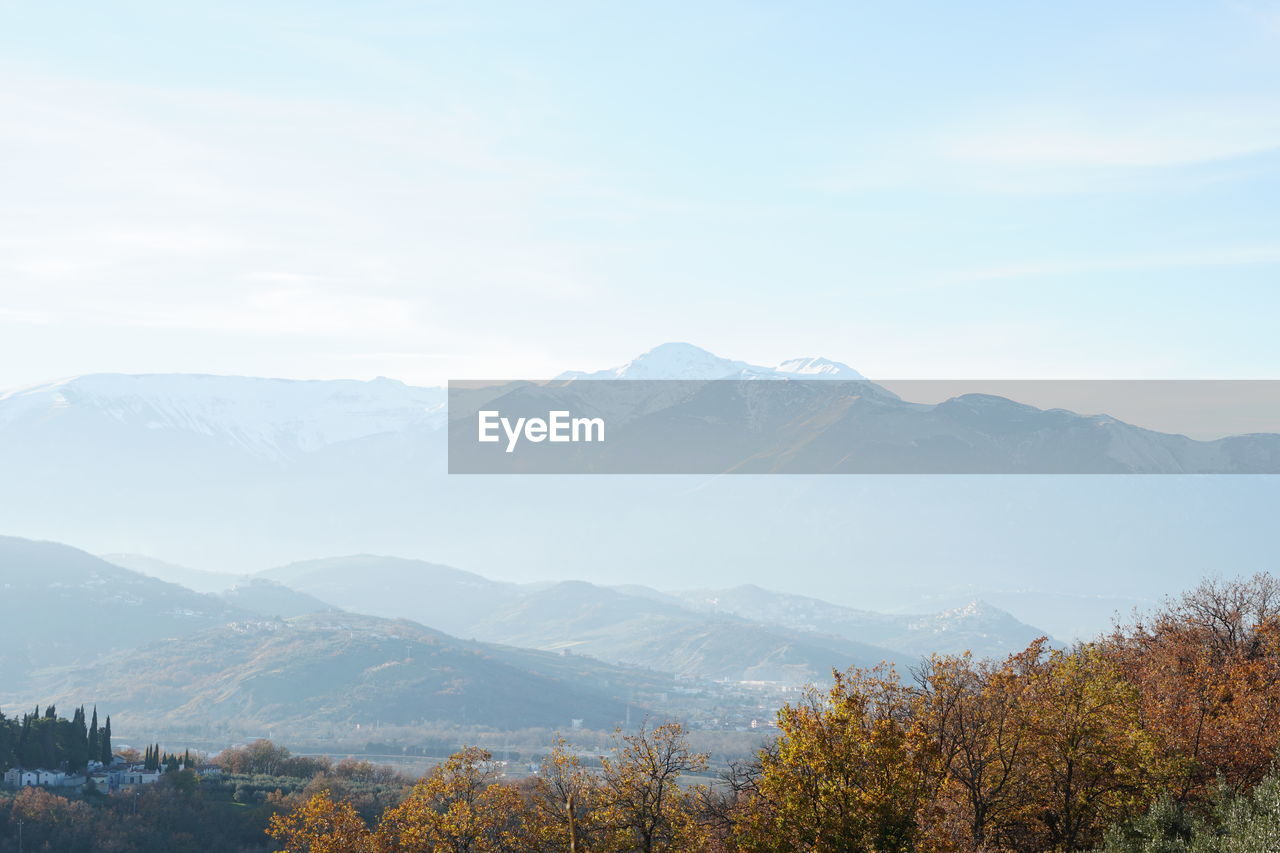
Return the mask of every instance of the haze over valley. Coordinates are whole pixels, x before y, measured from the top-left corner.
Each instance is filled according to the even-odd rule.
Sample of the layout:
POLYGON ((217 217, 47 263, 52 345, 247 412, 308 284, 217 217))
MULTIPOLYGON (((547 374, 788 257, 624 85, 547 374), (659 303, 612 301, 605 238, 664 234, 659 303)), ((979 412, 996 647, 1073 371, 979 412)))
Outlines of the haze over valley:
POLYGON ((895 661, 906 668, 926 654, 966 651, 1002 657, 1045 633, 981 602, 925 617, 887 616, 749 587, 670 593, 639 587, 613 589, 579 581, 519 585, 497 582, 458 569, 404 559, 360 556, 294 563, 247 577, 222 576, 224 589, 201 593, 180 585, 193 572, 153 560, 116 554, 114 561, 143 568, 147 575, 60 544, 3 537, 0 541, 0 577, 5 589, 0 616, 32 640, 22 655, 6 655, 7 706, 19 707, 36 695, 69 701, 79 695, 160 727, 241 736, 258 729, 352 735, 358 726, 436 724, 505 728, 586 726, 602 730, 645 713, 679 714, 706 728, 743 727, 796 687, 826 681, 832 670, 895 661), (56 613, 59 642, 44 641, 37 625, 56 613), (102 640, 104 606, 114 629, 102 640))
MULTIPOLYGON (((174 374, 142 376, 91 375, 0 394, 0 462, 9 474, 0 484, 6 534, 67 542, 97 553, 135 554, 192 568, 180 580, 197 591, 218 591, 195 572, 250 574, 295 562, 359 553, 394 555, 467 568, 498 584, 521 585, 552 580, 582 580, 600 587, 650 586, 658 589, 759 587, 828 601, 847 609, 921 615, 987 602, 1065 641, 1103 631, 1115 614, 1148 603, 1210 572, 1246 573, 1266 567, 1257 531, 1280 492, 1272 477, 879 476, 875 477, 450 477, 444 473, 445 391, 391 381, 300 381, 174 374)), ((860 382, 857 370, 825 358, 800 358, 770 368, 724 358, 687 344, 666 344, 612 370, 564 374, 561 379, 823 378, 860 382)), ((859 641, 890 643, 892 633, 859 641)), ((531 628, 526 642, 545 640, 531 628)), ((236 595, 268 595, 260 588, 236 595)))
MULTIPOLYGON (((7 709, 37 701, 98 702, 148 727, 218 743, 273 730, 320 743, 357 744, 373 729, 417 739, 442 731, 605 730, 651 716, 680 719, 699 732, 751 732, 798 690, 846 669, 892 662, 904 673, 934 653, 1001 659, 1041 637, 1058 646, 1095 636, 1126 615, 1217 565, 1242 573, 1259 557, 1254 517, 1275 486, 1268 477, 694 476, 449 476, 443 466, 448 416, 445 392, 389 380, 328 382, 185 375, 90 375, 0 394, 0 494, 8 537, 0 539, 0 617, 18 638, 0 662, 7 709), (1137 550, 1133 531, 1146 524, 1160 529, 1137 550)), ((563 373, 547 390, 571 400, 608 387, 598 380, 716 380, 824 380, 819 386, 854 395, 853 420, 878 443, 920 428, 946 431, 954 454, 995 447, 1013 432, 1031 430, 1042 446, 1106 447, 1071 435, 1111 435, 1128 457, 1184 464, 1183 448, 1217 447, 1093 416, 1037 409, 993 396, 965 397, 931 406, 905 401, 840 363, 816 356, 765 366, 727 359, 687 344, 665 344, 615 369, 563 373)), ((616 396, 611 423, 692 417, 711 425, 724 419, 698 396, 663 399, 664 384, 640 407, 616 396)), ((763 422, 776 383, 727 385, 763 422)))

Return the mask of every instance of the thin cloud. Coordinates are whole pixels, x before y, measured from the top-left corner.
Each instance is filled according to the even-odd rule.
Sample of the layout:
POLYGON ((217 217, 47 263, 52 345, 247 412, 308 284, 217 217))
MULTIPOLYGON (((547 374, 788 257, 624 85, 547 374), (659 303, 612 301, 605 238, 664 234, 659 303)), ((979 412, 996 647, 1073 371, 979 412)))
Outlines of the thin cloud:
POLYGON ((940 156, 953 161, 1008 165, 1152 168, 1195 165, 1251 155, 1280 148, 1280 103, 1273 100, 1239 100, 1204 104, 1179 104, 1153 107, 1141 104, 1116 105, 1104 111, 1076 112, 1069 105, 1059 110, 1038 110, 1021 115, 977 120, 963 128, 945 134, 936 145, 940 156))
POLYGON ((854 141, 843 161, 805 184, 809 189, 838 194, 900 190, 949 191, 1022 194, 1126 193, 1172 188, 1189 189, 1217 183, 1250 179, 1269 166, 1249 160, 1280 151, 1280 102, 1273 98, 1223 98, 1208 102, 1153 103, 1141 100, 1081 103, 1075 100, 972 109, 961 120, 923 119, 910 128, 889 131, 854 141))
POLYGON ((1071 259, 1055 259, 1003 266, 984 267, 948 273, 911 289, 926 290, 989 282, 1105 272, 1227 267, 1280 264, 1280 246, 1273 245, 1230 247, 1198 251, 1127 255, 1071 259))

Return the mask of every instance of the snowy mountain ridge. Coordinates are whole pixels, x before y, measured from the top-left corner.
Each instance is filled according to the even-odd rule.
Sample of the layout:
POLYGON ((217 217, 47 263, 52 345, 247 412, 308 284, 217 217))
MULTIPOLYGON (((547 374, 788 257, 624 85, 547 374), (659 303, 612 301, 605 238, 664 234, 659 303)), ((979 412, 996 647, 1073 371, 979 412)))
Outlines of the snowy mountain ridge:
MULTIPOLYGON (((439 429, 446 425, 446 391, 441 387, 416 387, 383 377, 372 380, 298 380, 195 374, 88 374, 0 393, 0 434, 28 429, 42 430, 54 424, 92 422, 100 425, 120 425, 144 434, 174 432, 214 438, 261 458, 285 459, 349 441, 416 428, 439 429)), ((729 378, 862 378, 848 366, 820 358, 792 359, 772 369, 723 358, 689 344, 666 343, 617 368, 593 372, 568 372, 559 378, 679 379, 694 380, 729 378)))
POLYGON ((185 374, 89 374, 0 394, 0 430, 34 427, 65 418, 94 418, 150 431, 174 430, 221 439, 259 456, 272 457, 311 452, 336 443, 417 426, 435 427, 444 423, 445 395, 442 388, 417 388, 392 379, 314 381, 185 374))

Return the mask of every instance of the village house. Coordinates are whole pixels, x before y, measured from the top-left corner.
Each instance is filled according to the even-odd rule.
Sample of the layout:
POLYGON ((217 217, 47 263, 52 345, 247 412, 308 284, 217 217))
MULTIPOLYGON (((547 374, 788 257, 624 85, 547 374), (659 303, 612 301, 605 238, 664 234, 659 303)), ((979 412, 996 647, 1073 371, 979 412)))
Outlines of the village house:
POLYGON ((7 787, 23 787, 34 786, 38 784, 38 775, 36 771, 29 771, 18 768, 13 768, 4 773, 4 782, 7 787))
POLYGON ((72 787, 84 784, 86 778, 82 775, 68 774, 62 771, 41 769, 29 770, 21 768, 12 768, 4 773, 4 784, 9 787, 72 787))
POLYGON ((119 773, 118 787, 131 787, 152 784, 158 781, 163 772, 163 769, 147 770, 141 765, 136 765, 119 773))

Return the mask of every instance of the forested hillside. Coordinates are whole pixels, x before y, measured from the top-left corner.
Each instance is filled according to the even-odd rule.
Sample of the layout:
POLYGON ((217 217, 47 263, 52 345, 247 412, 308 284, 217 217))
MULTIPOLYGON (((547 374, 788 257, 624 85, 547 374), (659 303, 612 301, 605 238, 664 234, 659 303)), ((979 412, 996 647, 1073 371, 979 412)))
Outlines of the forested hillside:
POLYGON ((729 768, 714 786, 697 783, 707 758, 691 750, 679 726, 663 726, 622 737, 616 752, 592 772, 571 749, 556 749, 533 781, 517 785, 495 776, 485 754, 465 751, 417 786, 406 800, 370 823, 344 802, 323 793, 272 823, 271 833, 291 851, 354 850, 399 852, 418 842, 433 850, 532 851, 775 853, 782 851, 928 851, 1036 853, 1104 848, 1109 851, 1268 851, 1280 848, 1280 813, 1272 771, 1280 741, 1280 581, 1260 574, 1245 583, 1210 582, 1094 643, 1053 650, 1040 641, 1001 661, 938 655, 910 675, 884 668, 848 671, 828 691, 815 691, 779 712, 780 736, 749 762, 729 768))

